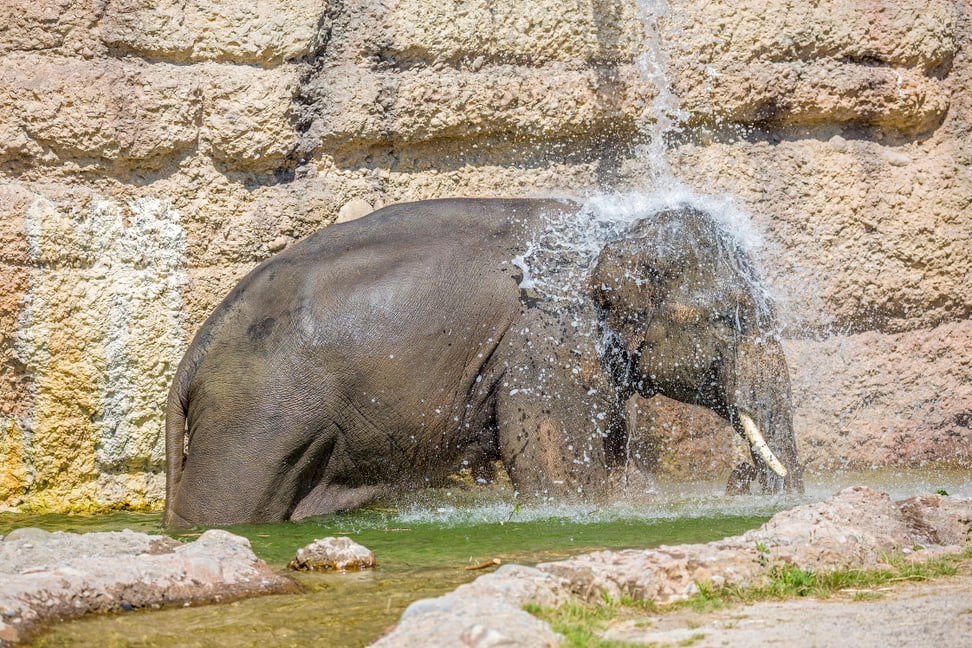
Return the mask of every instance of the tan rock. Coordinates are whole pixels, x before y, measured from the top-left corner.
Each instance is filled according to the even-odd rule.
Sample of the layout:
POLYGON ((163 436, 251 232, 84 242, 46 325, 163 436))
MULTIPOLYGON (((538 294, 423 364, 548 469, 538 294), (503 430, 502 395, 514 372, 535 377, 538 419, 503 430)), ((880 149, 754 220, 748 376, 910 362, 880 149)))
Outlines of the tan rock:
POLYGON ((690 114, 689 121, 709 120, 748 123, 778 122, 783 125, 847 124, 866 125, 909 133, 926 132, 939 122, 948 106, 948 93, 936 76, 940 67, 949 65, 955 54, 955 10, 951 2, 940 0, 931 3, 909 2, 896 4, 893 10, 866 2, 828 2, 759 6, 726 2, 674 4, 658 20, 657 30, 681 106, 690 114))
POLYGON ((274 572, 254 554, 247 539, 220 529, 208 529, 194 542, 183 544, 168 537, 128 531, 78 534, 27 529, 16 529, 0 541, 0 600, 4 613, 0 619, 0 639, 14 643, 28 642, 41 627, 54 621, 92 613, 159 607, 164 604, 200 604, 263 594, 294 592, 297 586, 291 580, 274 572))
POLYGON ((690 115, 689 122, 700 121, 747 123, 775 122, 783 126, 806 126, 843 124, 878 127, 889 132, 924 133, 938 124, 948 110, 949 96, 941 81, 908 69, 878 68, 828 60, 824 62, 789 63, 765 62, 746 64, 728 64, 721 69, 707 71, 707 83, 678 88, 680 104, 690 115))
POLYGON ((91 42, 89 31, 90 25, 97 20, 97 3, 68 0, 7 0, 4 4, 4 19, 0 24, 0 54, 17 51, 26 52, 45 51, 65 53, 86 57, 101 53, 99 44, 91 42))
POLYGON ((545 67, 491 66, 474 73, 450 69, 423 68, 392 74, 344 64, 328 69, 315 83, 328 92, 321 106, 319 135, 324 145, 343 147, 387 140, 414 143, 437 139, 474 141, 487 137, 506 137, 512 132, 526 138, 553 139, 590 134, 608 128, 634 135, 642 106, 649 104, 654 89, 646 83, 625 84, 621 79, 634 77, 633 68, 603 74, 597 69, 572 69, 568 66, 552 63, 545 67))
POLYGON ((210 155, 217 164, 231 170, 263 171, 282 166, 296 145, 297 136, 289 116, 292 100, 297 88, 297 75, 294 66, 281 66, 268 71, 246 66, 222 66, 206 65, 202 71, 206 80, 203 90, 205 105, 202 115, 203 124, 200 135, 210 146, 210 155))
POLYGON ((360 198, 354 198, 340 208, 336 222, 340 223, 358 219, 375 210, 371 204, 360 198))
POLYGON ((487 62, 527 59, 535 63, 576 59, 589 62, 630 56, 640 31, 635 3, 618 3, 601 0, 542 0, 530 4, 511 0, 474 0, 459 4, 446 0, 419 1, 413 0, 394 0, 385 4, 383 14, 374 17, 380 22, 385 39, 382 45, 389 56, 401 61, 447 61, 475 65, 480 57, 487 62))
POLYGON ((758 254, 766 275, 775 287, 781 313, 792 335, 813 331, 823 335, 835 331, 931 329, 940 322, 964 318, 969 311, 972 280, 962 268, 972 249, 972 229, 960 214, 964 202, 972 198, 969 169, 957 162, 953 141, 940 144, 920 140, 893 147, 862 139, 844 140, 835 148, 831 141, 799 138, 774 144, 741 142, 683 147, 677 165, 691 183, 712 192, 726 192, 740 199, 768 239, 758 254), (888 155, 907 155, 913 162, 903 166, 888 155))
POLYGON ((772 61, 830 59, 862 62, 875 61, 898 67, 919 67, 929 71, 950 60, 955 51, 956 9, 949 0, 905 0, 892 6, 860 0, 851 1, 827 0, 781 4, 751 4, 717 0, 713 2, 672 2, 661 21, 660 31, 669 37, 679 36, 675 45, 681 51, 699 52, 699 63, 712 63, 727 59, 772 61))
MULTIPOLYGON (((19 331, 12 353, 32 378, 30 389, 33 405, 30 430, 20 451, 36 489, 34 505, 43 508, 82 510, 106 505, 111 497, 149 505, 161 495, 159 480, 145 477, 158 471, 163 459, 160 395, 165 392, 182 337, 181 322, 184 248, 179 213, 159 201, 146 200, 120 204, 85 191, 70 191, 51 197, 35 195, 23 212, 29 255, 29 300, 20 312, 19 331), (132 487, 129 491, 109 486, 112 479, 132 487), (70 430, 72 443, 64 443, 65 430, 70 430), (101 482, 103 473, 113 476, 101 482)), ((15 439, 15 426, 7 425, 8 438, 15 439)))
POLYGON ((800 403, 793 423, 800 439, 803 460, 816 469, 902 465, 916 466, 937 460, 961 465, 972 458, 972 323, 965 321, 946 324, 934 329, 895 334, 867 333, 834 336, 819 342, 805 340, 788 342, 785 349, 792 369, 794 401, 800 403))
POLYGON ((326 41, 329 22, 326 17, 328 2, 324 0, 303 0, 295 1, 273 0, 256 3, 236 2, 165 0, 161 2, 144 0, 111 0, 105 4, 103 17, 99 25, 100 38, 111 48, 146 58, 180 62, 214 61, 255 65, 266 67, 314 54, 326 41))
POLYGON ((347 537, 342 536, 317 539, 308 545, 297 550, 296 556, 288 564, 288 568, 300 571, 356 571, 373 568, 377 565, 374 554, 367 548, 347 537))
MULTIPOLYGON (((0 121, 24 133, 42 150, 49 150, 62 159, 86 159, 103 164, 123 163, 134 166, 157 167, 176 155, 189 151, 196 145, 200 104, 199 89, 175 66, 124 60, 105 60, 95 64, 81 60, 28 54, 8 55, 0 63, 0 121)), ((29 157, 35 151, 24 138, 19 138, 19 150, 6 152, 7 157, 17 152, 29 157)))

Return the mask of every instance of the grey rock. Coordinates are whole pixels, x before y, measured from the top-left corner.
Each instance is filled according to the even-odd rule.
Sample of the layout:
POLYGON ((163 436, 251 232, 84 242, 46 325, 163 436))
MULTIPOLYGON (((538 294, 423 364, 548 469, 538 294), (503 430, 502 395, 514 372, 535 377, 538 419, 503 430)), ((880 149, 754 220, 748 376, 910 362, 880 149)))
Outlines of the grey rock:
POLYGON ((18 529, 6 536, 0 546, 0 645, 25 641, 46 620, 79 616, 89 612, 203 603, 260 594, 296 590, 294 581, 275 573, 254 555, 246 539, 221 530, 208 530, 194 542, 184 544, 164 536, 125 531, 79 534, 60 532, 51 533, 37 529, 18 529))
POLYGON ((375 555, 365 547, 346 537, 328 537, 318 539, 297 551, 295 558, 288 563, 289 569, 308 571, 354 571, 376 567, 375 555))
POLYGON ((45 541, 52 533, 35 527, 22 527, 24 528, 15 529, 1 539, 5 541, 23 540, 28 541, 34 540, 41 541, 45 541))

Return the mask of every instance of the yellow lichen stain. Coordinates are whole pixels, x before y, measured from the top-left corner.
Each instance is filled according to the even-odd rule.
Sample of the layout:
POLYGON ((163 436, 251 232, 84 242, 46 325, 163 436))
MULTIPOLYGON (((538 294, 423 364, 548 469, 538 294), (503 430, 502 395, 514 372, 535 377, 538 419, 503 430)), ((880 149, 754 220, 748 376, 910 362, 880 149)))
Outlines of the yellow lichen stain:
POLYGON ((81 193, 61 202, 39 198, 28 207, 25 219, 32 260, 22 322, 21 353, 32 379, 31 426, 22 436, 29 440, 29 451, 20 462, 27 472, 9 473, 9 487, 20 493, 18 503, 7 504, 31 512, 85 513, 115 510, 152 510, 161 507, 164 488, 161 472, 164 461, 163 430, 165 392, 182 345, 181 301, 183 242, 178 214, 161 201, 147 199, 124 204, 81 193))
POLYGON ((23 431, 14 418, 0 419, 0 506, 16 506, 20 503, 28 485, 28 474, 24 436, 23 431))
POLYGON ((99 337, 86 318, 83 300, 70 290, 71 277, 59 277, 62 281, 50 277, 41 285, 35 284, 35 295, 42 290, 58 291, 60 300, 51 295, 46 296, 48 333, 44 362, 35 379, 35 423, 33 431, 33 446, 35 462, 35 489, 44 492, 44 497, 66 497, 77 485, 96 480, 98 472, 95 463, 96 436, 93 421, 98 405, 94 389, 99 373, 94 365, 98 362, 96 345, 81 345, 80 341, 99 337))

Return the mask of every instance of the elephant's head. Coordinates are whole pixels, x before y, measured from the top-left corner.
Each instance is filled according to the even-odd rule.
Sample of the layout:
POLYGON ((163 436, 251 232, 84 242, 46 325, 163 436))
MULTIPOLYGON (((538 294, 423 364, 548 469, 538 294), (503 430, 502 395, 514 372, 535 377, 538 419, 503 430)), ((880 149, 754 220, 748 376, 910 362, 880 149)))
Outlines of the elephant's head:
POLYGON ((625 236, 605 246, 590 277, 589 290, 602 312, 604 323, 613 338, 628 387, 646 397, 659 393, 679 401, 707 406, 728 420, 750 445, 758 479, 765 491, 803 490, 802 470, 798 460, 793 429, 788 368, 777 336, 774 312, 748 257, 734 238, 708 214, 689 207, 666 210, 632 224, 625 236))

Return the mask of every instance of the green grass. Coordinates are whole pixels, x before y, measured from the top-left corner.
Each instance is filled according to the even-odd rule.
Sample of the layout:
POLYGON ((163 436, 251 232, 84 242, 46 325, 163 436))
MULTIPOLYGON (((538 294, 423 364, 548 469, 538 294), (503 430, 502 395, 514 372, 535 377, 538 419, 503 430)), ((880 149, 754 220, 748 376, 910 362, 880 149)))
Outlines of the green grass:
POLYGON ((690 599, 672 604, 669 609, 691 608, 699 612, 706 612, 731 606, 769 600, 781 600, 805 597, 826 598, 842 593, 852 594, 857 601, 880 596, 874 589, 891 586, 896 583, 923 581, 956 574, 961 561, 972 557, 972 547, 968 547, 963 553, 923 562, 913 562, 900 555, 885 557, 884 562, 888 567, 884 569, 848 569, 816 572, 812 570, 804 570, 794 565, 774 565, 769 569, 766 582, 758 586, 741 587, 730 585, 718 589, 709 583, 697 583, 699 591, 690 599))
POLYGON ((549 609, 531 605, 525 607, 526 611, 550 623, 555 632, 562 634, 566 639, 566 646, 594 648, 626 648, 635 644, 613 641, 602 638, 597 633, 605 628, 609 622, 617 618, 619 605, 613 603, 606 603, 602 605, 588 605, 575 600, 555 609, 549 609))
POLYGON ((961 563, 972 558, 972 545, 962 553, 923 562, 912 562, 906 556, 885 556, 886 569, 850 569, 819 572, 804 570, 794 565, 778 564, 769 568, 765 582, 757 586, 744 587, 732 586, 716 587, 710 582, 697 582, 698 592, 689 599, 662 606, 650 601, 637 601, 624 597, 618 602, 604 595, 602 604, 595 605, 574 601, 555 609, 527 606, 526 611, 550 623, 554 630, 566 637, 565 646, 572 648, 626 648, 635 644, 605 640, 598 634, 617 621, 641 619, 646 615, 663 613, 667 611, 690 609, 701 613, 768 600, 783 600, 805 597, 826 598, 841 594, 849 596, 856 601, 877 598, 883 595, 876 590, 906 582, 918 582, 957 574, 961 563))

